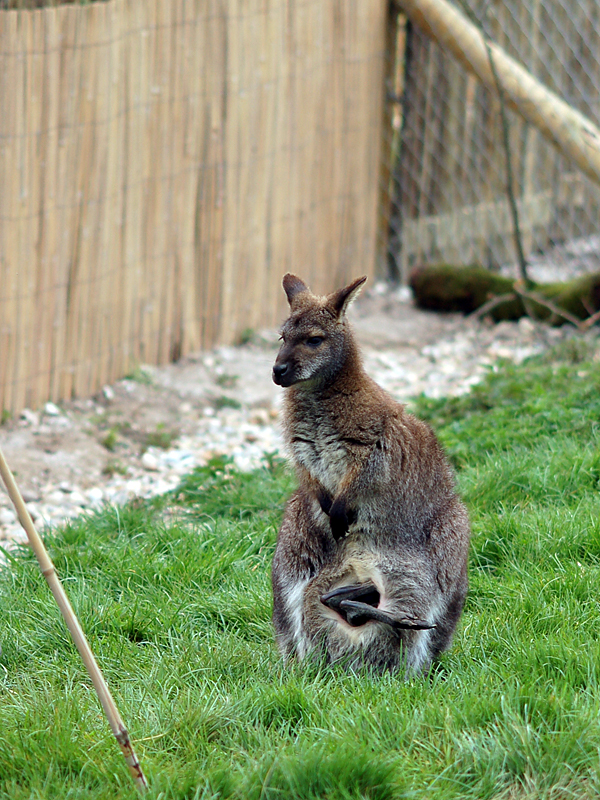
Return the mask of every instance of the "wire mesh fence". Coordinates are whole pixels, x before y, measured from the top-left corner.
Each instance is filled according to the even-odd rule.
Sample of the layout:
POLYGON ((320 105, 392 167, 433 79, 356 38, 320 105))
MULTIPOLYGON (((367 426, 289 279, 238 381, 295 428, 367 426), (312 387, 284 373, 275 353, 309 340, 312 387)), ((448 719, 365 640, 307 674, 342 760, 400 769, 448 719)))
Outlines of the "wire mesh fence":
MULTIPOLYGON (((510 155, 523 246, 530 265, 549 258, 559 269, 591 270, 600 268, 600 187, 569 160, 534 127, 507 108, 509 147, 503 141, 501 102, 497 91, 487 88, 454 57, 396 9, 393 67, 388 73, 387 98, 391 107, 388 149, 394 167, 385 177, 386 212, 390 222, 387 244, 387 267, 393 276, 405 280, 414 266, 428 262, 479 263, 494 269, 516 263, 513 229, 507 190, 507 149, 510 155)), ((533 0, 528 4, 517 0, 462 0, 455 5, 540 81, 596 124, 600 123, 600 6, 593 0, 533 0)))

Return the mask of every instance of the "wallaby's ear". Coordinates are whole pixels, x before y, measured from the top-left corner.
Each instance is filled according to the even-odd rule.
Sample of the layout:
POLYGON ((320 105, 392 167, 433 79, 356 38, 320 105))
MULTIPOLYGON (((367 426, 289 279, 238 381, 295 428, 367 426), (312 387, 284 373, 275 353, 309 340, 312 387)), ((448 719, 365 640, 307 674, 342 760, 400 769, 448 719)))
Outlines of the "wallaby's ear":
POLYGON ((308 287, 300 278, 293 274, 287 273, 283 278, 282 284, 289 303, 291 305, 295 297, 299 294, 309 291, 308 287))
POLYGON ((338 317, 341 317, 347 310, 350 305, 360 292, 362 286, 367 279, 367 276, 362 276, 344 288, 330 295, 328 299, 329 303, 334 309, 338 317))

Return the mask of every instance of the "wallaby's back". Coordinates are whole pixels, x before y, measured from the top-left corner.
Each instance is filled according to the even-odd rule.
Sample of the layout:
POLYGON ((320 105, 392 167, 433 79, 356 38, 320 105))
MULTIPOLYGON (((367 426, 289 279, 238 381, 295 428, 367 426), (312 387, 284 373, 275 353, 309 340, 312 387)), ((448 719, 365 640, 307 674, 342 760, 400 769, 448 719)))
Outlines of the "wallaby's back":
POLYGON ((273 369, 274 381, 288 388, 284 406, 284 434, 299 477, 299 489, 289 501, 279 535, 273 564, 274 622, 278 642, 285 655, 295 653, 301 658, 312 651, 323 651, 330 660, 346 659, 353 666, 367 663, 377 669, 395 669, 403 662, 409 671, 423 669, 449 644, 466 596, 469 526, 466 510, 455 493, 453 474, 431 428, 411 415, 366 375, 345 311, 365 280, 360 279, 328 297, 316 297, 297 276, 285 275, 284 286, 290 305, 290 315, 282 329, 282 345, 273 369))

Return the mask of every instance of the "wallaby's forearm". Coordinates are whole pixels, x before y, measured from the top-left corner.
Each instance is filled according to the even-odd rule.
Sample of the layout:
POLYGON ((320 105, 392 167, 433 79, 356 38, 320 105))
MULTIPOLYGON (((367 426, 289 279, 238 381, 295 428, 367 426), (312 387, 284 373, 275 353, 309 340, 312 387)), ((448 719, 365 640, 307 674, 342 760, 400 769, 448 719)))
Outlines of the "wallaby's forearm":
POLYGON ((377 451, 373 449, 366 457, 358 458, 354 460, 339 485, 336 493, 331 499, 331 504, 327 512, 321 502, 321 508, 329 515, 332 534, 336 540, 346 535, 350 526, 356 519, 360 507, 378 494, 383 482, 385 472, 377 451))

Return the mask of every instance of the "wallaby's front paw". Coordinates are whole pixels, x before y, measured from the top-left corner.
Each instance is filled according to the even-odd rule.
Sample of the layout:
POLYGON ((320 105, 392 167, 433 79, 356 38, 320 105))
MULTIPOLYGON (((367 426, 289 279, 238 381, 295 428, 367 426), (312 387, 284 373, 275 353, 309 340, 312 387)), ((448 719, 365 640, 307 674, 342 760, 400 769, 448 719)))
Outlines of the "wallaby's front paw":
POLYGON ((327 491, 321 487, 317 493, 317 499, 322 510, 326 515, 329 515, 333 503, 333 499, 327 491))
POLYGON ((337 498, 332 504, 329 512, 330 524, 333 537, 337 540, 345 536, 348 531, 349 527, 356 519, 356 512, 348 508, 346 501, 342 498, 337 498))

